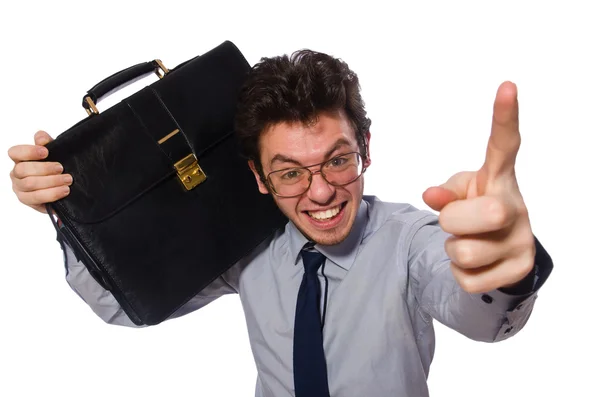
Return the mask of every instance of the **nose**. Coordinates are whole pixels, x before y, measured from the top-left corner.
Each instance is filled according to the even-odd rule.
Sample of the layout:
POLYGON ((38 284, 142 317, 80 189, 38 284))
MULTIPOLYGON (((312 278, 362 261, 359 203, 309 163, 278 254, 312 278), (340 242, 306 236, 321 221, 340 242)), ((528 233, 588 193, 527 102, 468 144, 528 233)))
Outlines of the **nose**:
POLYGON ((320 173, 317 172, 312 175, 312 182, 309 189, 307 193, 309 199, 315 202, 323 205, 326 204, 332 200, 335 194, 335 187, 331 185, 324 179, 320 173))

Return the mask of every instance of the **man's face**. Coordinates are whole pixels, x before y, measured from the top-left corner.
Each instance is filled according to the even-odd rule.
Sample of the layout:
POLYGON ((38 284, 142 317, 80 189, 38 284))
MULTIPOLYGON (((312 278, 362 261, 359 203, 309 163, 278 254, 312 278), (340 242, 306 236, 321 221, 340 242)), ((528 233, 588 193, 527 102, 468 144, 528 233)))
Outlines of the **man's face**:
MULTIPOLYGON (((262 133, 259 142, 261 162, 265 176, 274 171, 294 167, 312 165, 326 161, 338 155, 354 151, 360 152, 354 131, 343 112, 321 113, 315 125, 306 126, 301 123, 280 123, 262 133)), ((363 175, 350 184, 340 187, 332 186, 318 173, 313 175, 309 190, 297 197, 286 198, 273 195, 275 202, 281 210, 307 238, 323 245, 331 245, 338 244, 348 236, 357 214, 362 198, 364 184, 363 175)), ((259 190, 266 195, 270 191, 261 180, 252 161, 250 165, 255 175, 259 190)), ((366 137, 367 157, 364 161, 364 169, 371 163, 368 156, 368 136, 366 137)), ((317 172, 320 166, 314 166, 310 169, 317 172)))

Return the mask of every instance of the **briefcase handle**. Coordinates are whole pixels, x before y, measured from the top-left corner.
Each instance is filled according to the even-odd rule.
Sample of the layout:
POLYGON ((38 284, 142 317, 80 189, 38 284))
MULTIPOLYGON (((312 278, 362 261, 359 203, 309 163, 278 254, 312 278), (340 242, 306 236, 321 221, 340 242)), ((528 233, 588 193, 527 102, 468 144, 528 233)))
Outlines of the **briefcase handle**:
POLYGON ((158 58, 155 60, 138 64, 122 70, 106 78, 87 91, 87 94, 83 97, 82 104, 88 115, 99 113, 96 105, 102 97, 139 79, 150 73, 154 72, 160 78, 164 77, 169 71, 158 58))

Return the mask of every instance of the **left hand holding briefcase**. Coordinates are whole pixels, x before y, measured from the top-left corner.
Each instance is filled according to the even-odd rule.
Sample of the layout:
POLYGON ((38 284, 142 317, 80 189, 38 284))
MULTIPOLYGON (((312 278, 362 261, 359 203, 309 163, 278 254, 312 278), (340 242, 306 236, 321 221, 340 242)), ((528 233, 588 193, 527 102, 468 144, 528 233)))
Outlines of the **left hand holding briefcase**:
POLYGON ((89 115, 46 145, 50 154, 44 161, 59 161, 73 178, 70 195, 46 206, 56 226, 59 218, 58 238, 67 242, 95 279, 114 296, 132 322, 138 325, 155 325, 166 319, 190 299, 288 222, 270 196, 259 194, 254 177, 238 149, 233 123, 238 93, 251 66, 233 43, 226 41, 210 51, 187 61, 170 70, 157 60, 132 66, 105 79, 84 96, 83 105, 89 115), (103 96, 134 80, 154 72, 161 78, 104 111, 99 113, 95 105, 103 96))

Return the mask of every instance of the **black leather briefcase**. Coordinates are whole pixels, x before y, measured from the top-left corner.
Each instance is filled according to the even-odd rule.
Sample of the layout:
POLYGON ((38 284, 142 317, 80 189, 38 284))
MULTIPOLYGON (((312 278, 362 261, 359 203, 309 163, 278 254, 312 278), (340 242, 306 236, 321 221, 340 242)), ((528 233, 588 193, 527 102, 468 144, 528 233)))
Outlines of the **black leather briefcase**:
POLYGON ((238 92, 251 66, 233 43, 227 41, 210 51, 169 70, 158 60, 137 65, 112 75, 87 92, 82 103, 90 115, 48 143, 49 155, 46 161, 59 161, 74 179, 69 196, 47 206, 59 233, 59 239, 64 239, 98 282, 111 292, 132 321, 139 325, 154 325, 163 321, 216 278, 287 222, 270 196, 260 194, 246 160, 241 157, 232 129, 238 92), (98 112, 95 106, 102 96, 134 80, 154 72, 161 78, 104 111, 98 112))

